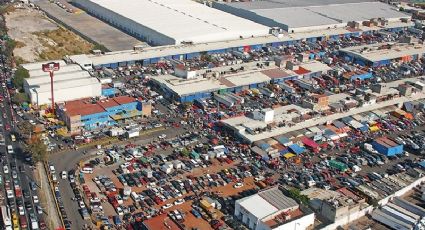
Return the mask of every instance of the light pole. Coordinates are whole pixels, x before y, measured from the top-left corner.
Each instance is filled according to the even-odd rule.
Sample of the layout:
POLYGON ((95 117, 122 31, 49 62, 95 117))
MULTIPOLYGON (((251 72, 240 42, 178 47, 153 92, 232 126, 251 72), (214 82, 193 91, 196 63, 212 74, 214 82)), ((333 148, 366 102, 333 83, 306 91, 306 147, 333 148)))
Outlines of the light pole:
POLYGON ((52 114, 55 115, 55 108, 54 97, 54 93, 53 82, 54 72, 59 70, 60 68, 60 64, 57 62, 49 62, 51 63, 42 64, 42 70, 45 72, 49 72, 49 74, 51 82, 51 94, 52 110, 52 114))

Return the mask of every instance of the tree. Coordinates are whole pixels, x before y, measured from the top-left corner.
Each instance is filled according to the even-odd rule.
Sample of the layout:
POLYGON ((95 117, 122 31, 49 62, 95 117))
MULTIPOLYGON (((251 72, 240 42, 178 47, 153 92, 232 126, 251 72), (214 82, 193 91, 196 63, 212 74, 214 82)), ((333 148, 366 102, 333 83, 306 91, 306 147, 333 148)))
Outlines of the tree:
POLYGON ((308 196, 304 195, 302 195, 299 189, 294 189, 296 188, 287 190, 288 194, 288 196, 305 205, 308 205, 309 201, 309 200, 308 196))
POLYGON ((23 93, 17 93, 13 95, 11 99, 13 103, 17 104, 21 104, 25 102, 29 102, 29 98, 27 94, 23 93))
POLYGON ((44 143, 40 138, 39 136, 33 136, 30 141, 27 147, 27 151, 30 152, 35 162, 47 161, 47 147, 44 143))
POLYGON ((100 44, 95 44, 95 47, 94 45, 93 50, 101 50, 103 52, 108 52, 109 51, 104 45, 100 44))
POLYGON ((29 78, 29 72, 21 66, 20 67, 19 66, 15 72, 12 82, 15 87, 21 90, 22 88, 23 90, 23 83, 25 78, 29 78))
POLYGON ((27 121, 23 121, 25 122, 20 123, 19 127, 21 131, 22 135, 22 136, 26 138, 31 136, 31 134, 33 131, 33 125, 27 121))

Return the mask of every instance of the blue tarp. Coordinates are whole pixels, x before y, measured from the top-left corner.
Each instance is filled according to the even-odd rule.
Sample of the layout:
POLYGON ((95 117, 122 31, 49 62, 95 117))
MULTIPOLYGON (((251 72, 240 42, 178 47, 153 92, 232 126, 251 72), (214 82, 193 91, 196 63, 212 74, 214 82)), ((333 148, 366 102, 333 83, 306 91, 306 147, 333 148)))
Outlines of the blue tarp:
POLYGON ((304 152, 305 149, 297 144, 293 144, 289 146, 289 150, 290 148, 292 152, 298 155, 304 152))
POLYGON ((351 117, 343 117, 345 118, 341 118, 341 119, 344 123, 349 124, 349 122, 350 122, 354 119, 351 117))
POLYGON ((284 145, 290 142, 290 140, 286 137, 282 136, 279 136, 274 138, 275 139, 281 144, 284 145))
POLYGON ((271 147, 269 144, 265 143, 261 143, 259 146, 262 150, 266 150, 271 147))
POLYGON ((278 152, 282 155, 287 154, 285 153, 289 153, 289 150, 290 149, 286 148, 281 150, 278 152))
POLYGON ((369 129, 368 125, 366 125, 362 123, 364 125, 359 128, 358 129, 363 132, 365 132, 369 131, 369 129))

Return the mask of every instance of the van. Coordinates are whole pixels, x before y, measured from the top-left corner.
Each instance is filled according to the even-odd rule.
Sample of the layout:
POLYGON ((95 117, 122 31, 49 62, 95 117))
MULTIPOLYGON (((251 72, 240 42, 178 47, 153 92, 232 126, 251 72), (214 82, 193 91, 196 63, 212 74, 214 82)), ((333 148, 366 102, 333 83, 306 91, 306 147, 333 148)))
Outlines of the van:
POLYGON ((133 200, 133 201, 137 203, 140 199, 140 196, 135 192, 131 192, 131 197, 133 200))
POLYGON ((49 165, 49 170, 51 174, 54 174, 55 172, 55 167, 53 165, 49 165))
POLYGON ((81 169, 81 172, 87 174, 92 174, 93 172, 93 168, 87 167, 85 167, 81 169))

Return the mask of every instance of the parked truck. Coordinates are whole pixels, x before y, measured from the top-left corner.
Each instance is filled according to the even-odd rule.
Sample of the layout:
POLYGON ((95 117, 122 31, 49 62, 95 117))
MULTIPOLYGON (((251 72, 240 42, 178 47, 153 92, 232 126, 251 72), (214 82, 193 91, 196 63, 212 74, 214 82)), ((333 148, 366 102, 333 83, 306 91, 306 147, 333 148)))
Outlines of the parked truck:
POLYGON ((138 137, 140 134, 139 130, 130 130, 126 132, 126 136, 127 138, 131 138, 138 137))
POLYGON ((131 192, 131 187, 127 186, 125 186, 123 190, 123 200, 128 200, 128 198, 130 197, 132 190, 131 192))
POLYGON ((377 154, 378 152, 373 148, 372 144, 368 143, 365 143, 364 146, 363 146, 366 151, 373 154, 377 154))

